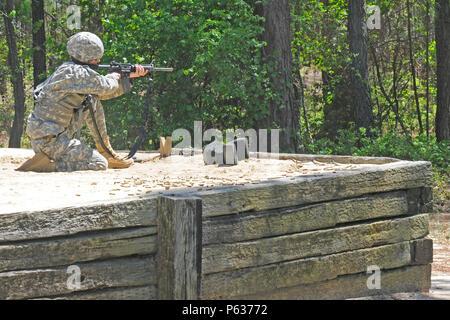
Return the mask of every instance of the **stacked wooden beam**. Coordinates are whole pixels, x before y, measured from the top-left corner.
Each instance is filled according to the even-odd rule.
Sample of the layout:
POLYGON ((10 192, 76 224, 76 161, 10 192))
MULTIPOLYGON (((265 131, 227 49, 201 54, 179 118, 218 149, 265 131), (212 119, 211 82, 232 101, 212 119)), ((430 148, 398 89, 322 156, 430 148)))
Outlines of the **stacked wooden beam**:
POLYGON ((4 215, 0 215, 0 299, 138 299, 157 299, 157 256, 156 199, 128 201, 36 212, 27 212, 4 215), (79 267, 79 287, 75 286, 71 279, 70 266, 79 267))
POLYGON ((242 186, 218 187, 203 191, 166 192, 160 195, 44 211, 22 212, 0 215, 0 299, 285 299, 339 299, 398 292, 424 291, 430 287, 432 252, 432 242, 426 238, 428 231, 428 214, 431 210, 432 192, 432 174, 430 162, 389 161, 366 169, 305 176, 242 186), (380 288, 369 287, 372 266, 380 271, 380 288))
POLYGON ((215 190, 201 193, 203 200, 203 262, 201 292, 201 299, 339 299, 400 292, 425 291, 430 287, 432 252, 432 241, 425 238, 428 233, 428 214, 421 214, 431 210, 431 171, 428 163, 410 163, 403 162, 387 164, 361 172, 338 172, 334 174, 305 177, 289 183, 283 181, 238 188, 228 188, 227 192, 215 190), (379 289, 369 286, 372 266, 379 269, 381 278, 379 289))

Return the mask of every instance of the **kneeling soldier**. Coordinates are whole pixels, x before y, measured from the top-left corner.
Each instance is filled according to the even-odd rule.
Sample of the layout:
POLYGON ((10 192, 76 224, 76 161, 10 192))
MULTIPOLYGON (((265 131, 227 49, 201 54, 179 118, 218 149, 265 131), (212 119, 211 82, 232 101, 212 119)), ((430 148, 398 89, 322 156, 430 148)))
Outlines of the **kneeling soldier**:
MULTIPOLYGON (((35 155, 16 170, 23 171, 50 172, 58 171, 67 172, 81 170, 104 170, 108 168, 127 168, 133 164, 133 159, 121 159, 114 151, 110 144, 106 129, 104 111, 100 101, 117 97, 127 92, 131 89, 130 79, 121 79, 119 73, 113 73, 103 76, 88 66, 92 64, 98 64, 104 52, 102 41, 94 34, 87 32, 79 32, 68 39, 67 48, 72 60, 64 63, 48 78, 34 90, 35 102, 35 109, 28 119, 26 132, 30 139, 35 155), (72 139, 75 132, 79 133, 82 123, 86 122, 96 144, 98 151, 93 149, 76 139, 72 139), (83 103, 89 94, 92 98, 94 119, 83 103)), ((136 65, 136 72, 130 74, 130 78, 136 78, 148 74, 141 65, 136 65)))

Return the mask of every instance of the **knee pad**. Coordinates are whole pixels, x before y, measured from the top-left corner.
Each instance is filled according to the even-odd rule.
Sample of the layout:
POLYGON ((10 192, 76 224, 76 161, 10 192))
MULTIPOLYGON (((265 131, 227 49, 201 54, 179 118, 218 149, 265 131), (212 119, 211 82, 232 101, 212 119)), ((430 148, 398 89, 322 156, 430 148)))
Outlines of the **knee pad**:
POLYGON ((100 154, 97 150, 93 150, 93 159, 92 163, 95 165, 95 169, 93 170, 106 170, 108 167, 108 163, 107 159, 100 154))

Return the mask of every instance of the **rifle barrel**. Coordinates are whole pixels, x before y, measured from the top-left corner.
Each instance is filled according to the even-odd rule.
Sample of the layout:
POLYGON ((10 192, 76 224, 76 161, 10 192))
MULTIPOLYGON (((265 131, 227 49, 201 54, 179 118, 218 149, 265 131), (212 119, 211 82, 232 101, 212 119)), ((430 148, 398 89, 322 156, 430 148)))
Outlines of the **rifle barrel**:
POLYGON ((165 72, 172 72, 173 70, 173 68, 156 67, 152 66, 143 65, 144 69, 146 70, 150 70, 151 72, 156 71, 156 72, 160 71, 165 72))
MULTIPOLYGON (((141 65, 143 66, 145 70, 149 70, 151 72, 172 72, 173 70, 173 68, 155 67, 152 65, 141 65)), ((114 66, 110 65, 97 65, 97 67, 95 68, 102 70, 109 70, 114 66)), ((133 64, 131 68, 131 70, 133 73, 135 69, 133 64)))

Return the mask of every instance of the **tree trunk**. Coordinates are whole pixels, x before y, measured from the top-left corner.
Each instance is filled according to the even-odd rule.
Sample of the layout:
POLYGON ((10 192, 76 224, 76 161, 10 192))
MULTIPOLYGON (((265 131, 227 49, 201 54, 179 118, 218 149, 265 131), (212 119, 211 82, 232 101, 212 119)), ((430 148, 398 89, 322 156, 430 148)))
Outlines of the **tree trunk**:
POLYGON ((333 79, 328 73, 322 71, 323 90, 323 101, 324 105, 323 109, 324 115, 324 120, 321 131, 325 134, 319 134, 316 138, 326 138, 337 142, 340 135, 339 130, 346 130, 351 128, 350 124, 354 119, 354 106, 352 97, 353 93, 351 89, 351 85, 350 78, 348 74, 348 69, 338 67, 333 70, 334 72, 333 77, 339 79, 337 80, 333 79), (330 102, 326 92, 332 92, 333 97, 330 102))
POLYGON ((32 13, 33 35, 32 39, 33 47, 33 71, 34 87, 36 88, 44 79, 46 72, 46 54, 45 39, 46 41, 45 32, 44 7, 44 0, 32 0, 32 13))
MULTIPOLYGON (((306 141, 303 141, 303 150, 307 150, 308 144, 313 143, 315 143, 314 142, 310 129, 308 117, 307 108, 304 97, 304 87, 300 69, 299 69, 294 89, 295 97, 297 102, 296 105, 298 108, 302 110, 305 127, 305 133, 306 141)), ((301 125, 300 128, 301 130, 301 125)))
POLYGON ((5 15, 3 15, 5 26, 5 31, 9 50, 8 53, 8 60, 11 70, 11 80, 14 90, 14 108, 15 112, 13 124, 10 134, 9 144, 9 148, 20 148, 24 122, 25 112, 25 97, 23 79, 22 67, 18 58, 17 41, 12 20, 9 16, 12 10, 14 10, 14 0, 6 0, 4 4, 4 9, 5 15))
POLYGON ((394 112, 396 116, 395 129, 396 130, 397 130, 399 122, 399 113, 400 109, 398 95, 398 73, 401 72, 401 64, 399 70, 397 70, 397 62, 400 49, 398 43, 400 42, 399 39, 396 46, 396 50, 394 50, 393 57, 392 65, 393 75, 392 81, 393 83, 392 87, 393 97, 395 104, 394 112))
MULTIPOLYGON (((310 130, 306 103, 305 102, 304 86, 301 71, 302 67, 300 61, 301 61, 300 56, 301 49, 299 46, 294 57, 293 65, 293 77, 294 91, 295 103, 294 108, 302 111, 305 127, 305 133, 300 135, 300 139, 303 146, 300 151, 303 152, 308 149, 309 144, 313 143, 313 139, 310 130)), ((296 30, 300 30, 301 26, 299 25, 299 21, 295 21, 293 25, 294 25, 294 30, 292 30, 292 36, 295 37, 294 33, 296 30)), ((300 120, 299 128, 301 133, 303 131, 302 126, 300 120)), ((295 6, 290 9, 294 11, 299 11, 295 6)), ((301 117, 299 114, 299 121, 301 117)))
POLYGON ((374 118, 372 110, 372 106, 369 83, 369 77, 367 55, 367 50, 368 34, 366 22, 365 0, 353 0, 349 2, 349 11, 348 32, 350 51, 352 56, 351 83, 351 89, 353 97, 353 101, 355 108, 355 121, 356 129, 362 127, 366 128, 367 135, 369 130, 374 127, 374 118))
POLYGON ((257 5, 256 12, 265 18, 264 27, 263 40, 268 44, 263 49, 263 55, 266 61, 275 65, 275 71, 271 78, 273 86, 281 98, 281 101, 275 101, 269 106, 268 115, 263 119, 257 122, 259 129, 271 128, 275 125, 281 129, 280 134, 280 151, 287 152, 297 152, 299 143, 298 139, 300 116, 300 111, 296 107, 293 87, 292 66, 291 39, 291 27, 290 8, 288 0, 267 0, 264 5, 257 5))
POLYGON ((425 30, 426 28, 426 42, 425 40, 426 47, 426 67, 425 65, 426 71, 426 134, 428 138, 430 129, 429 120, 430 98, 430 78, 429 74, 430 74, 429 48, 430 38, 429 40, 430 30, 430 1, 427 0, 426 3, 425 30))
MULTIPOLYGON (((376 72, 378 81, 379 83, 380 89, 382 93, 389 105, 391 109, 394 113, 396 117, 396 120, 400 125, 405 136, 409 137, 409 135, 398 112, 398 100, 396 101, 397 105, 397 108, 395 107, 385 89, 381 78, 381 74, 376 52, 373 46, 371 45, 370 47, 376 72)), ((396 96, 395 94, 395 99, 397 99, 396 96)), ((395 75, 394 78, 395 80, 395 75)))
POLYGON ((407 8, 408 22, 407 24, 408 34, 409 50, 410 64, 412 79, 414 95, 415 99, 417 116, 419 125, 419 133, 422 134, 423 132, 423 127, 421 113, 420 109, 418 93, 416 81, 416 75, 414 57, 412 45, 411 25, 411 21, 412 17, 411 18, 410 2, 411 1, 407 0, 406 5, 407 3, 407 8))
MULTIPOLYGON (((352 67, 347 63, 334 65, 332 75, 322 69, 323 114, 324 112, 323 123, 321 129, 317 135, 317 139, 326 138, 338 142, 340 135, 339 130, 347 130, 351 128, 351 123, 354 122, 354 106, 352 96, 349 71, 349 67, 352 67)), ((335 41, 336 33, 334 28, 324 27, 320 27, 319 31, 326 41, 335 41)), ((332 25, 336 23, 325 14, 321 23, 325 26, 332 25)), ((323 4, 325 8, 331 8, 330 0, 323 0, 323 4)))
POLYGON ((435 119, 436 131, 436 137, 438 141, 441 141, 450 139, 450 119, 449 115, 450 111, 450 32, 450 0, 436 0, 436 19, 435 23, 436 33, 436 44, 437 66, 437 110, 435 119))

